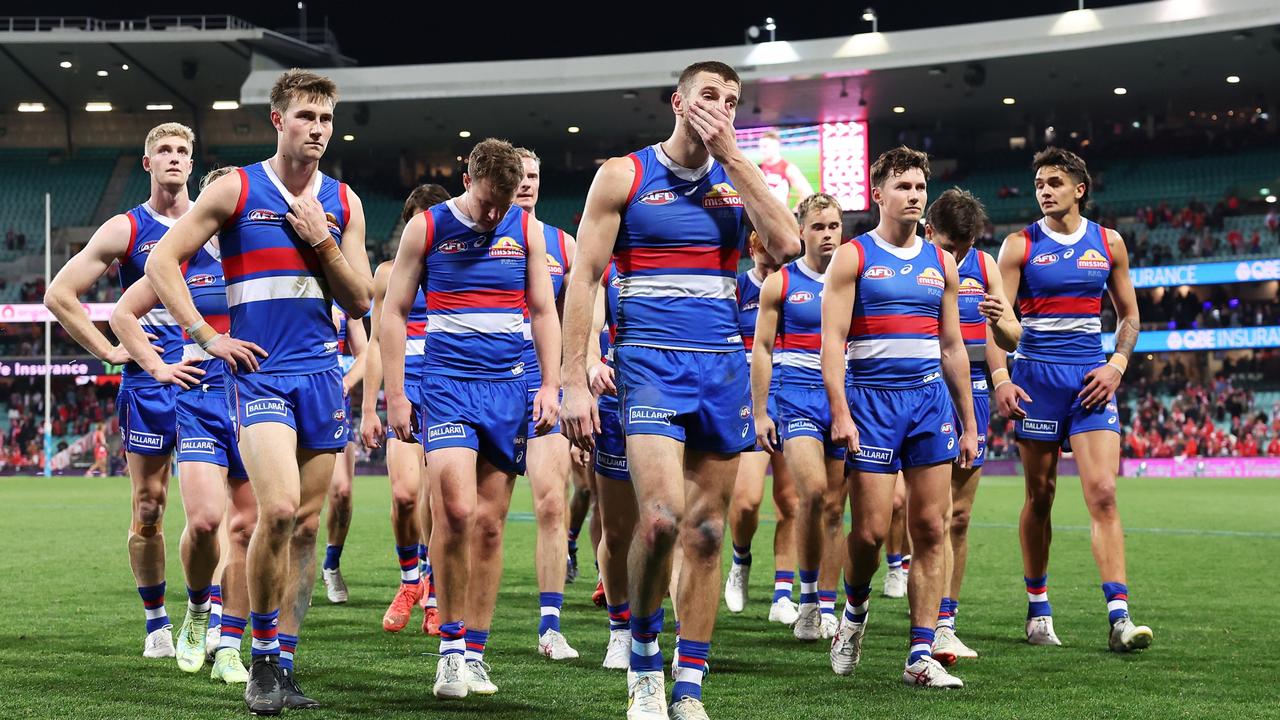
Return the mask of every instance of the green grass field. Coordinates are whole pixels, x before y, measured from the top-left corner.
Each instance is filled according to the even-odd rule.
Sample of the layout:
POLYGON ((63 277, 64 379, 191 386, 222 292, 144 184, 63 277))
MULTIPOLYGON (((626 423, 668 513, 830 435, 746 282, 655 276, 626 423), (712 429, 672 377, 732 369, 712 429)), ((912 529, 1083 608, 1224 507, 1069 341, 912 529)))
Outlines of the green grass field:
MULTIPOLYGON (((961 636, 983 656, 956 669, 968 686, 954 693, 909 690, 900 684, 907 637, 906 601, 874 597, 862 664, 853 678, 838 678, 829 671, 826 644, 799 645, 784 627, 764 623, 771 586, 771 523, 756 537, 752 603, 737 617, 721 611, 705 688, 713 719, 778 718, 1166 718, 1280 718, 1279 666, 1268 640, 1274 627, 1274 591, 1280 568, 1280 480, 1122 480, 1120 500, 1127 531, 1132 611, 1155 631, 1155 646, 1143 654, 1120 657, 1106 651, 1105 607, 1089 549, 1087 521, 1077 482, 1061 482, 1050 591, 1063 648, 1033 648, 1021 642, 1025 603, 1015 522, 1022 495, 1020 479, 984 478, 975 513, 969 568, 958 621, 961 636)), ((2 478, 0 493, 0 718, 243 718, 242 689, 179 673, 174 662, 142 659, 142 613, 124 552, 130 496, 124 479, 2 478)), ((331 607, 319 589, 299 645, 299 678, 326 708, 304 714, 311 718, 623 718, 625 695, 622 675, 599 669, 607 634, 604 614, 589 603, 593 583, 584 578, 568 588, 563 629, 584 658, 555 666, 536 653, 537 592, 532 571, 533 528, 527 484, 518 484, 507 541, 505 580, 488 656, 500 694, 447 705, 430 696, 437 644, 410 630, 394 636, 380 630, 380 618, 399 581, 388 521, 389 489, 381 478, 357 480, 355 520, 342 562, 352 602, 331 607)), ((169 546, 169 610, 176 624, 185 610, 177 543, 182 520, 175 490, 166 523, 169 546)))

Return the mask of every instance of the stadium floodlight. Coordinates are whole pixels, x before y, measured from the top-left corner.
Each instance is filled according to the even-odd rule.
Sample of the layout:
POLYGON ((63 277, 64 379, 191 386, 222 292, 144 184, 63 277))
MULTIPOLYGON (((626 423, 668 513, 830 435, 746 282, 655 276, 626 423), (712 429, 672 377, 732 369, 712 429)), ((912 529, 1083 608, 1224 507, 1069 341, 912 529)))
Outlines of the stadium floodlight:
POLYGON ((1230 75, 1226 77, 1226 82, 1230 84, 1238 84, 1240 81, 1240 77, 1236 75, 1230 75))
POLYGON ((777 26, 773 17, 766 17, 765 22, 764 29, 768 31, 770 35, 770 42, 776 41, 776 32, 777 26))
POLYGON ((239 108, 239 104, 238 101, 232 100, 220 100, 214 102, 212 105, 212 109, 217 110, 235 110, 239 108))
POLYGON ((145 106, 146 110, 151 111, 169 111, 173 110, 173 105, 169 103, 150 103, 145 106))
POLYGON ((1123 87, 1116 87, 1112 92, 1116 95, 1123 95, 1127 94, 1127 89, 1123 87))
POLYGON ((90 112, 110 112, 113 108, 111 102, 87 102, 84 107, 85 111, 90 112))
POLYGON ((1273 204, 1277 202, 1277 196, 1273 195, 1268 195, 1265 199, 1266 203, 1273 204))
POLYGON ((45 112, 46 109, 44 104, 40 102, 23 102, 18 105, 17 112, 28 113, 34 113, 45 112))
POLYGON ((342 136, 342 139, 347 142, 350 142, 355 140, 355 136, 352 134, 346 134, 342 136))
POLYGON ((872 27, 872 33, 878 33, 878 15, 874 8, 868 7, 863 10, 861 17, 863 21, 871 23, 872 27))
POLYGON ((127 71, 131 68, 130 67, 127 63, 122 63, 120 67, 121 71, 127 71))
POLYGON ((1004 97, 1002 101, 1003 105, 1013 105, 1016 103, 1016 99, 1012 97, 1004 97))
POLYGON ((106 69, 101 69, 96 72, 97 77, 106 77, 110 74, 109 73, 106 69))
POLYGON ((66 69, 70 69, 73 67, 73 63, 69 60, 63 60, 59 63, 59 67, 66 69))
POLYGON ((467 138, 471 137, 472 133, 468 130, 461 130, 458 134, 460 138, 467 138))
POLYGON ((576 134, 580 132, 580 128, 577 126, 569 126, 566 131, 571 134, 576 134))
POLYGON ((896 114, 900 114, 905 113, 906 109, 904 106, 893 106, 892 111, 896 114))

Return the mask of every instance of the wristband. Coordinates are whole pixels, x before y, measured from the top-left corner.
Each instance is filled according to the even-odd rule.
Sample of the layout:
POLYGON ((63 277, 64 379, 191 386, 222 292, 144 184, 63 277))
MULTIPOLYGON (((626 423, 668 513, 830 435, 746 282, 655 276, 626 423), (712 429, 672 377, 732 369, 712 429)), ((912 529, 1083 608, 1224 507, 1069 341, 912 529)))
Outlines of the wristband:
POLYGON ((1008 379, 1000 382, 996 384, 992 390, 992 393, 996 391, 1005 384, 1011 384, 1012 381, 1008 379))
POLYGON ((187 334, 203 348, 205 348, 217 338, 219 334, 202 319, 198 322, 187 329, 187 334))
POLYGON ((1107 364, 1117 369, 1122 375, 1126 372, 1129 361, 1128 357, 1125 356, 1118 353, 1114 353, 1107 361, 1107 364))
POLYGON ((991 372, 992 378, 993 381, 997 380, 997 375, 1002 373, 1007 381, 1009 377, 1009 372, 1007 368, 997 368, 991 372))
POLYGON ((1122 377, 1124 374, 1126 369, 1110 361, 1108 361, 1105 365, 1112 367, 1117 370, 1122 377))

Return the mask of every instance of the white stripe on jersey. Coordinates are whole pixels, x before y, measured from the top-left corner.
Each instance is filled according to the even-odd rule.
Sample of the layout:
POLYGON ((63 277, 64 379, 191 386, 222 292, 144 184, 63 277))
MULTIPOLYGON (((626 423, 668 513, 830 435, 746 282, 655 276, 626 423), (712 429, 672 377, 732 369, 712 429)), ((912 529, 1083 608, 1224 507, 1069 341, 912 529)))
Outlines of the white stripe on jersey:
POLYGON ((1024 317, 1022 321, 1024 329, 1030 329, 1040 331, 1064 332, 1101 333, 1100 317, 1024 317))
POLYGON ((257 278, 226 284, 228 307, 232 307, 247 303, 271 300, 292 299, 325 299, 324 289, 319 280, 312 276, 274 276, 257 278))
POLYGON ((178 324, 168 309, 161 307, 157 307, 139 319, 141 324, 145 326, 159 327, 166 326, 178 326, 178 324))
POLYGON ((932 338, 895 338, 893 339, 857 339, 848 343, 846 358, 852 360, 907 358, 941 358, 939 340, 932 338))
POLYGON ((523 320, 519 312, 483 313, 474 313, 428 315, 426 330, 428 334, 435 332, 450 333, 520 333, 523 320))
POLYGON ((775 354, 775 365, 785 366, 806 369, 821 370, 820 355, 816 353, 806 353, 798 352, 785 351, 775 354))
POLYGON ((209 355, 198 343, 188 343, 183 346, 183 354, 182 361, 192 360, 205 361, 212 360, 213 356, 209 355))
POLYGON ((425 338, 406 338, 406 345, 405 354, 407 357, 416 356, 422 356, 425 352, 425 338))
POLYGON ((737 294, 736 278, 707 275, 694 275, 672 274, 622 277, 619 292, 619 299, 650 297, 662 297, 736 300, 737 294))

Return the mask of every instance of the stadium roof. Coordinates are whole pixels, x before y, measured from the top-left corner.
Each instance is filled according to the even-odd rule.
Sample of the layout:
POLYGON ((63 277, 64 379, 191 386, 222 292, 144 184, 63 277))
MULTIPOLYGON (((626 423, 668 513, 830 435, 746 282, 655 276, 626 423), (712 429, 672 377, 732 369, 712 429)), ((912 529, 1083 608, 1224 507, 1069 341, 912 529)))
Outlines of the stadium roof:
MULTIPOLYGON (((945 123, 1022 131, 1045 122, 1087 124, 1209 108, 1251 107, 1273 101, 1280 77, 1280 6, 1273 0, 1166 0, 1157 2, 955 26, 809 40, 674 51, 556 59, 326 69, 343 91, 338 117, 346 129, 358 109, 364 124, 354 124, 363 144, 403 147, 414 145, 469 147, 457 134, 508 136, 545 149, 606 150, 624 142, 646 142, 670 131, 668 96, 680 68, 696 60, 716 58, 737 66, 746 81, 738 126, 799 123, 866 118, 887 128, 945 123)), ((264 103, 276 71, 264 69, 251 72, 241 91, 243 103, 264 103)))

